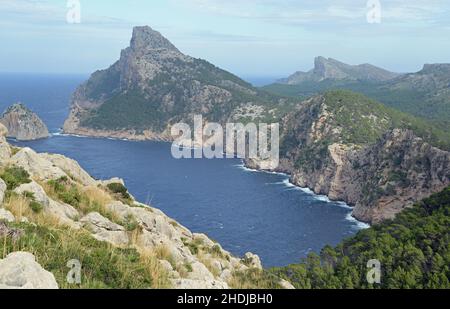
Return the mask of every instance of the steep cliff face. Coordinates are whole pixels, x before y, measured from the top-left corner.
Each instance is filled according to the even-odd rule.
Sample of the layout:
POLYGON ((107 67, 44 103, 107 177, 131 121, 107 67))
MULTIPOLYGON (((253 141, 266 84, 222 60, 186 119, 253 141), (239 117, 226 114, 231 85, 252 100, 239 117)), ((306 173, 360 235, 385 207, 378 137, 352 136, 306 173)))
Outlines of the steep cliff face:
MULTIPOLYGON (((406 207, 419 200, 443 189, 450 183, 450 153, 432 146, 426 140, 436 142, 439 138, 433 138, 421 122, 415 123, 413 118, 400 114, 396 115, 381 105, 362 96, 346 92, 338 91, 315 97, 301 104, 296 112, 284 118, 280 171, 290 173, 294 184, 313 189, 315 193, 328 195, 332 200, 342 200, 356 207, 353 214, 358 220, 374 223, 393 218, 406 207)), ((258 162, 248 162, 257 168, 258 162)))
POLYGON ((86 83, 79 87, 74 95, 70 115, 64 126, 64 132, 87 135, 125 137, 133 139, 170 139, 169 126, 180 121, 191 123, 194 115, 202 115, 207 121, 224 122, 233 115, 239 114, 239 107, 250 104, 260 106, 262 110, 258 117, 275 118, 277 110, 286 103, 282 100, 261 92, 234 75, 218 68, 206 61, 185 55, 159 33, 148 27, 135 27, 130 46, 122 51, 120 59, 108 69, 94 73, 86 83))
POLYGON ((26 141, 40 139, 49 137, 49 133, 47 128, 43 121, 34 113, 24 105, 19 103, 11 106, 7 109, 0 120, 0 122, 7 128, 8 132, 8 137, 12 137, 22 141, 26 141))
POLYGON ((355 206, 353 213, 354 217, 365 222, 378 223, 388 219, 392 219, 405 208, 426 197, 445 188, 450 182, 450 153, 431 146, 416 136, 409 130, 395 129, 387 134, 375 144, 360 148, 353 145, 335 144, 329 145, 320 168, 313 171, 306 171, 294 168, 292 175, 293 182, 303 187, 313 188, 316 193, 325 194, 332 199, 345 201, 355 206))

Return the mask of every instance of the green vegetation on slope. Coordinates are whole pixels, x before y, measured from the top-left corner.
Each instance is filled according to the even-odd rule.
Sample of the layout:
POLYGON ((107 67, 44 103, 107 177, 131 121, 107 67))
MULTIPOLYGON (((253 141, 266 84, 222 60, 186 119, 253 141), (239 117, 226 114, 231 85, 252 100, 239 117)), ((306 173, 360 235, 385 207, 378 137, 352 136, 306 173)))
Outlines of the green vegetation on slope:
POLYGON ((20 167, 12 166, 13 167, 8 167, 0 174, 0 178, 3 179, 7 186, 8 191, 9 190, 13 190, 22 184, 29 183, 31 182, 30 177, 30 176, 27 171, 20 167))
POLYGON ((346 90, 334 90, 326 92, 322 97, 315 97, 311 100, 304 103, 296 113, 291 115, 284 127, 280 147, 281 156, 290 158, 297 169, 301 169, 306 172, 321 170, 329 158, 329 146, 335 143, 360 145, 358 146, 372 145, 381 140, 385 134, 396 128, 412 130, 419 137, 430 144, 444 150, 450 150, 450 133, 437 129, 426 121, 390 108, 363 95, 346 90), (314 132, 316 139, 310 139, 308 135, 313 125, 318 132, 314 132), (326 114, 322 116, 322 109, 326 105, 326 114), (319 119, 323 116, 327 119, 319 119))
POLYGON ((379 83, 373 82, 368 82, 344 80, 331 80, 327 79, 319 82, 313 81, 306 81, 301 83, 297 85, 285 84, 281 84, 277 83, 269 85, 262 87, 262 89, 271 93, 278 95, 283 95, 293 97, 298 97, 303 99, 331 90, 350 90, 355 92, 359 92, 365 94, 372 89, 378 87, 379 83))
POLYGON ((169 117, 161 109, 158 101, 149 99, 145 99, 145 95, 140 90, 131 90, 123 94, 120 94, 108 100, 98 109, 93 111, 89 118, 82 121, 82 125, 96 129, 118 130, 123 129, 140 129, 149 128, 157 130, 163 130, 165 124, 169 117))
POLYGON ((330 288, 361 288, 365 289, 382 288, 450 288, 450 187, 442 192, 434 195, 400 214, 395 219, 360 232, 354 237, 344 241, 335 248, 325 247, 319 256, 315 254, 311 254, 299 264, 291 265, 287 267, 272 269, 273 273, 288 280, 298 288, 311 288, 315 289, 330 288), (381 262, 381 284, 368 284, 367 279, 367 262, 375 258, 381 262))
POLYGON ((449 91, 445 89, 450 76, 447 72, 441 72, 435 77, 425 77, 420 73, 407 75, 403 78, 385 82, 348 81, 326 80, 318 82, 308 81, 297 85, 279 84, 274 84, 263 87, 264 90, 274 94, 300 98, 304 99, 326 91, 343 89, 361 93, 388 106, 424 119, 428 121, 432 121, 434 126, 443 130, 450 130, 450 96, 449 91))
MULTIPOLYGON (((432 145, 446 150, 450 148, 450 134, 434 127, 428 122, 410 115, 388 107, 361 94, 346 90, 334 90, 326 92, 323 96, 327 111, 332 114, 326 119, 326 123, 333 128, 339 129, 339 131, 329 132, 319 141, 317 147, 324 149, 325 153, 328 146, 336 142, 348 144, 364 145, 375 143, 388 131, 396 128, 407 129, 414 131, 416 135, 422 138, 432 145)), ((288 126, 285 129, 286 134, 281 144, 282 154, 294 147, 305 144, 298 140, 298 135, 308 131, 313 122, 319 116, 320 108, 317 99, 307 111, 301 110, 297 116, 292 118, 297 123, 298 118, 305 122, 299 129, 303 132, 297 132, 288 126), (304 115, 305 111, 310 114, 304 115)))
POLYGON ((100 107, 90 111, 86 118, 81 119, 81 125, 90 128, 104 130, 120 130, 127 129, 135 130, 139 133, 146 129, 150 129, 156 132, 163 132, 171 122, 187 121, 186 116, 193 113, 200 114, 212 121, 221 122, 228 119, 237 106, 248 103, 264 106, 265 112, 258 120, 266 122, 273 122, 289 111, 297 100, 290 98, 284 98, 256 88, 236 76, 213 65, 205 60, 197 59, 186 61, 176 58, 164 60, 165 69, 154 77, 140 85, 136 83, 128 89, 119 89, 116 82, 116 75, 120 74, 115 65, 104 71, 94 73, 86 85, 85 94, 90 101, 102 101, 100 107), (210 86, 210 90, 205 90, 204 86, 210 86))
POLYGON ((442 149, 450 149, 450 133, 439 130, 426 121, 386 106, 363 95, 349 91, 343 90, 325 92, 325 101, 335 116, 334 120, 335 124, 343 129, 341 137, 345 143, 364 144, 376 142, 384 133, 391 129, 398 128, 409 129, 415 132, 415 134, 431 144, 442 149))

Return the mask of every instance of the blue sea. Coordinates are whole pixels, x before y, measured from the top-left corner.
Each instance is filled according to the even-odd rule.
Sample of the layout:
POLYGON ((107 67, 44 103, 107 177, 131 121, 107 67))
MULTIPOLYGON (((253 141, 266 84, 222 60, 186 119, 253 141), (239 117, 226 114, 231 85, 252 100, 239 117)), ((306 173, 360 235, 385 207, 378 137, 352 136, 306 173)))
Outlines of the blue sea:
POLYGON ((290 184, 286 175, 253 171, 245 168, 239 159, 216 159, 178 160, 171 158, 171 144, 156 142, 136 142, 117 140, 64 136, 58 133, 67 115, 71 94, 87 76, 0 74, 0 109, 4 110, 10 104, 20 101, 40 115, 54 134, 50 139, 30 142, 12 142, 21 146, 28 146, 39 152, 59 153, 75 159, 95 178, 104 179, 118 176, 124 179, 131 193, 139 200, 160 209, 193 231, 205 233, 235 255, 241 256, 249 251, 258 254, 266 267, 287 265, 298 262, 310 252, 319 252, 326 245, 335 245, 345 238, 353 235, 365 226, 350 217, 351 209, 343 203, 331 202, 325 197, 315 195, 308 190, 298 188, 290 184))

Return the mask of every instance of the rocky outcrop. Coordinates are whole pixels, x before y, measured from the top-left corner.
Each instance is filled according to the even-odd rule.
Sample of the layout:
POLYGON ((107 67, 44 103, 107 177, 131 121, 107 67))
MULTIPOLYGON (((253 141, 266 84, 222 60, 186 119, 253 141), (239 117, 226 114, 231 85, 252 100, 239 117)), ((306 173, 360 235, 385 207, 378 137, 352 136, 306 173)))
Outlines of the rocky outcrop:
POLYGON ((78 162, 74 160, 58 154, 52 154, 44 153, 39 155, 40 157, 52 163, 54 167, 58 168, 65 173, 66 176, 77 179, 79 181, 84 185, 89 186, 98 184, 98 181, 94 180, 79 164, 78 162))
POLYGON ((95 238, 101 241, 106 241, 114 245, 119 246, 124 246, 129 244, 129 239, 124 227, 119 225, 112 222, 108 219, 95 212, 96 213, 90 213, 86 216, 81 219, 80 221, 85 228, 89 229, 94 237, 95 238))
POLYGON ((35 260, 35 258, 32 254, 24 252, 17 252, 9 254, 5 259, 0 260, 0 289, 58 289, 58 285, 53 274, 43 269, 35 260))
POLYGON ((15 219, 14 215, 10 212, 2 208, 0 208, 0 221, 5 221, 10 223, 15 221, 15 219))
POLYGON ((6 127, 8 131, 7 135, 18 140, 24 141, 35 140, 49 137, 50 135, 48 130, 46 126, 42 120, 34 113, 22 104, 18 103, 11 106, 7 109, 0 120, 1 123, 6 127))
POLYGON ((186 279, 173 279, 172 282, 175 289, 208 289, 227 289, 229 288, 227 284, 223 282, 213 280, 207 281, 202 281, 186 279))
POLYGON ((6 189, 7 191, 7 186, 5 182, 1 179, 0 180, 0 206, 3 202, 5 197, 6 189))
POLYGON ((6 127, 2 124, 0 122, 0 167, 8 159, 11 157, 11 149, 10 145, 6 142, 6 136, 8 135, 8 131, 6 127))
POLYGON ((14 190, 15 193, 22 195, 26 193, 31 193, 35 201, 39 202, 43 207, 45 212, 50 216, 57 218, 60 222, 73 228, 76 229, 80 228, 80 224, 73 219, 78 218, 79 214, 77 210, 72 206, 68 204, 62 202, 56 201, 47 196, 47 195, 43 187, 34 181, 32 181, 27 184, 23 184, 14 190))
POLYGON ((0 221, 13 222, 15 221, 15 218, 12 213, 2 208, 2 204, 3 204, 7 187, 5 183, 1 178, 0 180, 0 221))
POLYGON ((243 260, 247 265, 253 268, 262 269, 262 264, 260 258, 256 255, 250 252, 249 252, 245 254, 243 260))
POLYGON ((48 180, 55 179, 63 177, 71 177, 64 170, 49 160, 47 154, 38 154, 30 148, 23 148, 18 152, 9 160, 11 164, 21 167, 28 171, 31 176, 38 179, 48 180))

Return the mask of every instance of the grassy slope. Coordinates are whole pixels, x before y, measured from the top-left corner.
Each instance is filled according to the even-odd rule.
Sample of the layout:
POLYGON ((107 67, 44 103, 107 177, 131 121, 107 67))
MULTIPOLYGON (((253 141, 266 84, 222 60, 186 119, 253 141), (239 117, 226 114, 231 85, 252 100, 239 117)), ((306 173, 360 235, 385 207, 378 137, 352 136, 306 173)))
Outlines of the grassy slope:
POLYGON ((169 287, 168 275, 161 268, 155 255, 143 255, 133 248, 116 248, 104 242, 97 241, 86 231, 77 231, 67 228, 53 226, 48 224, 35 226, 28 224, 9 224, 9 228, 18 228, 23 230, 23 236, 17 241, 7 238, 0 243, 1 256, 6 256, 9 252, 24 251, 33 253, 43 268, 54 274, 60 288, 160 288, 169 287), (67 284, 66 277, 70 269, 66 265, 72 258, 80 261, 82 265, 82 285, 67 284))
POLYGON ((442 192, 434 195, 400 214, 396 219, 360 232, 354 237, 344 241, 335 248, 327 247, 323 249, 321 255, 311 254, 299 264, 271 270, 274 274, 282 276, 299 288, 445 288, 450 288, 450 187, 442 192), (378 259, 382 266, 381 284, 370 285, 365 278, 368 271, 367 264, 370 259, 378 259))
POLYGON ((326 103, 335 115, 334 121, 335 125, 344 129, 340 137, 347 143, 363 144, 376 142, 386 131, 396 128, 404 128, 413 130, 417 135, 430 143, 443 149, 450 149, 450 134, 434 127, 431 124, 424 120, 388 107, 363 95, 349 91, 344 90, 326 91, 325 96, 326 103))
MULTIPOLYGON (((157 252, 140 252, 135 248, 116 248, 104 242, 96 241, 87 230, 75 230, 63 226, 53 217, 42 212, 43 206, 35 201, 33 194, 27 193, 19 196, 12 191, 22 184, 30 182, 29 174, 21 168, 12 166, 2 169, 0 176, 7 184, 6 196, 3 206, 14 214, 16 218, 28 218, 34 224, 24 223, 5 223, 8 229, 18 230, 21 236, 16 240, 6 235, 0 235, 0 258, 5 258, 10 252, 23 251, 33 253, 44 268, 54 274, 59 286, 63 288, 160 288, 169 287, 168 273, 160 266, 157 257, 157 252), (82 264, 82 285, 68 285, 66 278, 69 269, 66 264, 73 259, 78 259, 82 264)), ((124 225, 130 233, 135 233, 138 225, 132 225, 127 222, 118 222, 113 213, 107 211, 105 206, 112 198, 107 192, 95 187, 85 189, 75 184, 69 184, 69 179, 61 179, 43 184, 48 194, 57 200, 70 204, 85 214, 96 211, 116 222, 124 225)))

